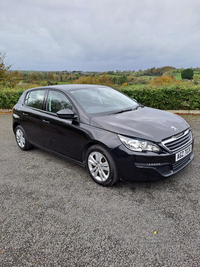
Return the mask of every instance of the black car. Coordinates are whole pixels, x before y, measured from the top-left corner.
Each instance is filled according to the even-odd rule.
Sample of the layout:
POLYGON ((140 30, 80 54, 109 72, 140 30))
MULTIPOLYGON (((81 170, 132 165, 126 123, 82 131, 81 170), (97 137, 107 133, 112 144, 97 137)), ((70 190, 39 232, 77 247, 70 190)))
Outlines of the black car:
POLYGON ((146 107, 141 105, 135 100, 128 97, 116 90, 109 87, 98 85, 58 85, 52 86, 29 89, 24 92, 13 109, 13 129, 18 146, 23 150, 27 150, 35 146, 68 158, 83 166, 86 166, 91 177, 99 184, 106 186, 116 183, 119 179, 133 181, 145 181, 156 180, 168 177, 177 172, 190 163, 194 156, 193 149, 193 137, 189 124, 182 118, 171 113, 146 107))

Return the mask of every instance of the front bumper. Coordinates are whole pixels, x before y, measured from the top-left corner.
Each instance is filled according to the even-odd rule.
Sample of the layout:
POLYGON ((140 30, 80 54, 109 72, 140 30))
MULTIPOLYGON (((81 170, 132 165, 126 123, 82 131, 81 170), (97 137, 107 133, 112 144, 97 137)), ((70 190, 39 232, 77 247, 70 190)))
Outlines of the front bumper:
POLYGON ((176 153, 171 153, 173 154, 167 153, 160 154, 150 153, 138 153, 130 155, 130 151, 125 152, 122 146, 123 153, 118 153, 116 160, 117 164, 118 174, 121 179, 125 181, 144 182, 161 180, 166 178, 178 172, 189 164, 193 160, 194 156, 193 145, 192 141, 192 152, 180 160, 176 162, 175 157, 176 153), (124 156, 118 156, 122 154, 124 156))

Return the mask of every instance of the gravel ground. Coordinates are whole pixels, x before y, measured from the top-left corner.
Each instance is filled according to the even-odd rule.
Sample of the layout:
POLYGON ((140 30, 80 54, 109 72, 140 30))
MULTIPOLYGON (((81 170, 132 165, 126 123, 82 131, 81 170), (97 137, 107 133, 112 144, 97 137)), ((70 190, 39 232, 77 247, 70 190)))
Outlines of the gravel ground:
POLYGON ((12 121, 12 114, 0 115, 0 242, 0 266, 4 267, 15 266, 41 266, 94 267, 124 267, 133 266, 172 267, 176 266, 187 267, 200 266, 200 211, 199 207, 200 185, 199 181, 200 159, 200 116, 183 116, 192 127, 195 138, 195 158, 191 164, 174 176, 164 181, 152 183, 125 183, 121 181, 112 187, 106 188, 99 186, 91 180, 85 169, 75 164, 35 148, 27 152, 21 151, 17 146, 11 129, 12 121))

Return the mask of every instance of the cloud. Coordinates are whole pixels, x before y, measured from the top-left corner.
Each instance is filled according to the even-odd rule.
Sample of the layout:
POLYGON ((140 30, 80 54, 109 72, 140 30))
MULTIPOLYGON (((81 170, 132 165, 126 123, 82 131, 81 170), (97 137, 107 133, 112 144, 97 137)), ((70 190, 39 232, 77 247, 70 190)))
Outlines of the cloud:
POLYGON ((93 70, 140 69, 144 69, 148 67, 170 65, 177 67, 189 67, 198 65, 200 36, 199 31, 200 20, 199 16, 200 4, 194 0, 141 0, 126 0, 122 1, 116 0, 76 0, 72 1, 60 0, 54 1, 45 0, 41 1, 37 0, 33 1, 22 0, 18 1, 10 0, 2 0, 0 6, 2 15, 0 19, 0 35, 1 39, 0 50, 7 51, 7 56, 15 69, 57 70, 72 69, 93 70))

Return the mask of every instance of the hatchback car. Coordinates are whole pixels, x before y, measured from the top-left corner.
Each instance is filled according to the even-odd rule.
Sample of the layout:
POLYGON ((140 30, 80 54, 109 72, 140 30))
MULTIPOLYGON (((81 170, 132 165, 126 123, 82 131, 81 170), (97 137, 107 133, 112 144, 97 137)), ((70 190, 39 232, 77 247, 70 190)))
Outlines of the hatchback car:
POLYGON ((191 162, 194 156, 193 149, 193 136, 189 125, 183 118, 168 112, 146 107, 141 105, 135 100, 130 98, 116 90, 109 87, 98 85, 57 85, 45 87, 29 89, 22 94, 18 102, 13 109, 13 129, 18 146, 23 150, 27 150, 34 146, 56 154, 72 160, 79 164, 86 167, 90 175, 94 181, 101 185, 107 186, 112 185, 120 179, 130 181, 145 181, 156 180, 171 176, 179 171, 191 162))

